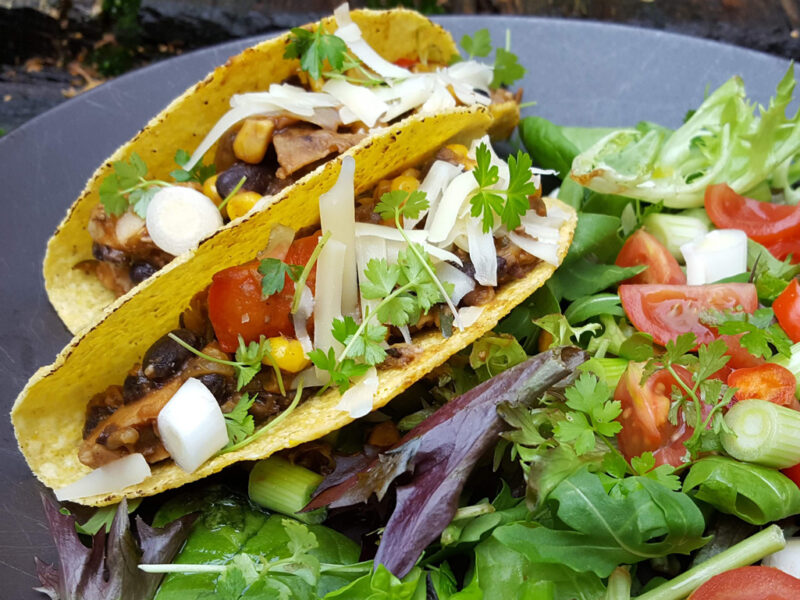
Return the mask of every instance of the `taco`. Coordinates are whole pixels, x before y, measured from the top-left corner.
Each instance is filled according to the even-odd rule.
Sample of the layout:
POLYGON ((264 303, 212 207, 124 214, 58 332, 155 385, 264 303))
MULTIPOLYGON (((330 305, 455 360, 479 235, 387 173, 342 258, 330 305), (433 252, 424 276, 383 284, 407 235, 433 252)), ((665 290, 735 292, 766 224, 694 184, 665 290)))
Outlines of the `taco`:
POLYGON ((416 12, 400 9, 385 11, 358 10, 350 13, 345 4, 331 17, 255 45, 229 60, 175 100, 98 168, 49 241, 43 267, 46 291, 55 310, 73 333, 97 319, 107 305, 167 265, 175 256, 189 250, 228 221, 237 221, 246 212, 266 206, 279 191, 300 181, 333 156, 370 139, 371 133, 412 114, 436 114, 464 105, 489 105, 494 121, 490 130, 494 137, 508 137, 519 119, 519 96, 493 85, 493 67, 470 60, 447 66, 458 51, 449 33, 416 12))
POLYGON ((15 402, 11 415, 19 445, 34 474, 47 486, 61 490, 60 496, 95 506, 152 494, 210 475, 235 462, 258 459, 320 437, 381 406, 483 334, 548 279, 567 252, 577 220, 574 210, 555 199, 541 199, 538 177, 527 155, 498 159, 485 132, 492 122, 487 109, 475 106, 432 117, 414 117, 338 157, 298 184, 285 189, 262 211, 250 213, 237 227, 218 230, 205 244, 177 259, 136 293, 118 300, 99 322, 78 336, 51 365, 37 371, 15 402), (105 472, 136 456, 141 481, 127 480, 131 485, 90 494, 67 487, 91 473, 105 472), (184 452, 198 443, 197 435, 166 434, 202 413, 201 404, 212 413, 213 431, 200 434, 203 456, 184 452), (190 383, 205 399, 175 421, 161 422, 190 383))

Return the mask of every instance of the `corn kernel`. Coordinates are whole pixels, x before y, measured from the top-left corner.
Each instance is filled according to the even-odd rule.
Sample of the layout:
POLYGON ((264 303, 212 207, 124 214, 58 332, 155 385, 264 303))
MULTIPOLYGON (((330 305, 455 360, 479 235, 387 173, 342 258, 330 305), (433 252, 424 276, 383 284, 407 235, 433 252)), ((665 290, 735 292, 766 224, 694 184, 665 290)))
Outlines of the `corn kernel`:
POLYGON ((275 128, 274 124, 271 120, 265 119, 246 119, 233 142, 233 150, 234 154, 238 159, 251 164, 256 164, 261 162, 272 139, 272 135, 275 128))
MULTIPOLYGON (((283 371, 291 373, 298 373, 310 365, 310 361, 306 357, 301 344, 298 340, 278 336, 269 339, 272 355, 278 367, 283 371)), ((263 359, 263 364, 270 364, 268 356, 263 359)))
POLYGON ((450 144, 445 147, 450 150, 460 157, 459 158, 463 159, 467 158, 468 151, 467 147, 461 144, 450 144))
POLYGON ((407 176, 412 177, 416 179, 419 179, 421 174, 419 170, 414 168, 409 168, 407 169, 400 174, 403 176, 407 176))
POLYGON ((218 176, 216 174, 212 176, 207 178, 203 184, 202 189, 202 193, 212 200, 217 207, 223 201, 216 187, 216 183, 218 176))
POLYGON ((392 191, 401 190, 410 193, 416 190, 420 186, 420 181, 414 177, 406 175, 400 175, 392 180, 390 189, 392 191))
POLYGON ((374 188, 373 196, 376 200, 380 200, 383 194, 387 193, 391 191, 391 180, 386 179, 380 181, 374 188))
POLYGON ((236 193, 228 202, 226 206, 228 216, 231 221, 246 214, 263 197, 256 192, 250 191, 236 193))

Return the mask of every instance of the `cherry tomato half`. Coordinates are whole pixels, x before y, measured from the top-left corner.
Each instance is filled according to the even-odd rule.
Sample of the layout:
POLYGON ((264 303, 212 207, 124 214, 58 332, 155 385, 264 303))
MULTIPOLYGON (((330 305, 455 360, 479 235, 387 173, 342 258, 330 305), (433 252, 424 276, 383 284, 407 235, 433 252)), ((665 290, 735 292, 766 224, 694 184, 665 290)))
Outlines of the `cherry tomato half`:
POLYGON ((797 383, 794 374, 786 368, 774 363, 766 363, 756 367, 736 369, 728 377, 727 382, 728 386, 738 388, 734 396, 735 401, 739 401, 755 398, 768 401, 778 405, 800 410, 800 404, 795 397, 795 391, 797 383))
POLYGON ((751 238, 759 243, 766 244, 797 236, 800 232, 800 207, 762 202, 741 196, 724 183, 707 187, 705 195, 705 208, 712 222, 719 228, 741 229, 751 238))
MULTIPOLYGON (((282 335, 293 337, 295 333, 290 309, 295 288, 290 278, 286 275, 283 290, 266 298, 262 298, 261 274, 257 271, 260 261, 256 260, 218 272, 213 277, 208 296, 209 316, 221 348, 227 352, 234 352, 238 346, 238 336, 242 336, 245 342, 257 341, 262 334, 267 338, 282 335)), ((318 242, 319 234, 297 239, 291 245, 284 260, 287 264, 305 265, 318 242)), ((316 268, 310 273, 306 283, 312 292, 315 288, 316 268)))
POLYGON ((780 325, 791 339, 795 343, 800 342, 800 285, 795 278, 775 300, 772 307, 776 317, 780 325))
MULTIPOLYGON (((681 413, 677 425, 672 425, 668 419, 672 389, 679 384, 667 370, 656 371, 644 384, 640 383, 643 372, 643 363, 631 362, 619 382, 614 394, 614 399, 620 401, 622 412, 619 418, 622 428, 617 437, 619 448, 627 460, 651 450, 656 460, 656 466, 663 464, 681 465, 688 451, 683 443, 692 435, 692 429, 687 426, 681 413)), ((686 385, 691 385, 691 377, 688 371, 681 367, 676 367, 677 372, 686 385)))
POLYGON ((691 332, 695 333, 698 344, 704 344, 716 339, 717 335, 711 327, 701 322, 702 312, 708 310, 742 310, 751 314, 759 307, 755 285, 747 283, 726 283, 697 286, 654 284, 647 285, 633 284, 624 284, 619 286, 619 294, 625 311, 633 325, 640 331, 651 334, 656 342, 662 345, 684 333, 691 332))
POLYGON ((648 269, 625 281, 625 283, 636 284, 686 284, 686 278, 677 261, 657 238, 643 229, 639 229, 627 239, 617 257, 615 264, 624 267, 645 265, 648 269))
POLYGON ((794 482, 800 488, 800 464, 781 470, 781 472, 794 482))
POLYGON ((702 585, 689 596, 689 600, 795 600, 800 597, 800 580, 776 568, 763 566, 749 566, 735 569, 716 575, 702 585))

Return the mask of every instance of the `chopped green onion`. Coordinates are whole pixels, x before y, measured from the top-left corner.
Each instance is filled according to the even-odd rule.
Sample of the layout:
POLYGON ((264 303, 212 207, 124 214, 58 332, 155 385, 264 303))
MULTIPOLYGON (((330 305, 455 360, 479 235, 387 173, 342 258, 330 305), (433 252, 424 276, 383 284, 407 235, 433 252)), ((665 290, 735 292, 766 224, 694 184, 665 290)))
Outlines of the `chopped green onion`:
POLYGON ((778 364, 786 368, 794 374, 798 382, 795 393, 796 398, 800 398, 800 342, 791 346, 790 351, 790 355, 788 358, 782 355, 778 354, 773 357, 770 362, 778 364))
POLYGON ((749 565, 785 547, 786 543, 783 532, 779 526, 773 525, 736 544, 678 576, 639 596, 634 600, 682 600, 701 585, 716 575, 732 569, 749 565))
POLYGON ((691 242, 709 231, 709 226, 702 220, 696 217, 683 214, 675 214, 655 213, 646 216, 643 221, 645 228, 660 241, 680 263, 684 259, 680 249, 681 245, 691 242))
POLYGON ((615 389, 618 383, 628 366, 629 362, 626 358, 621 358, 605 357, 603 358, 594 357, 579 366, 579 370, 593 373, 611 389, 615 389))
POLYGON ((721 440, 723 447, 728 454, 739 460, 775 468, 786 468, 800 463, 800 412, 762 400, 752 399, 739 402, 730 409, 724 418, 731 431, 722 433, 721 440))
POLYGON ((306 513, 297 512, 308 504, 313 493, 322 481, 322 476, 301 466, 293 464, 281 457, 273 456, 255 463, 249 477, 248 494, 253 502, 270 510, 293 517, 307 523, 319 523, 325 519, 325 509, 320 509, 306 513))

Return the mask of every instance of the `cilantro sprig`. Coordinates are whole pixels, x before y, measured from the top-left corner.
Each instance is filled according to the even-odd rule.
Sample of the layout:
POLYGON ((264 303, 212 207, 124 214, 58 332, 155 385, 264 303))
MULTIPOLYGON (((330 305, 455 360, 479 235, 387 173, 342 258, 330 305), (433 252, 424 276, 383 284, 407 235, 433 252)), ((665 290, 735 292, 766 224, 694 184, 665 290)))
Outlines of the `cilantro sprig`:
POLYGON ((255 426, 253 416, 248 412, 256 399, 256 395, 243 394, 232 411, 223 415, 224 417, 229 440, 229 445, 233 445, 238 443, 250 436, 254 432, 255 426))
MULTIPOLYGON (((493 68, 493 78, 489 88, 494 89, 511 85, 518 80, 524 77, 526 69, 519 64, 518 57, 511 50, 510 30, 506 30, 505 47, 496 47, 493 68)), ((460 42, 463 49, 467 52, 469 61, 475 57, 488 57, 492 49, 491 35, 486 28, 475 31, 474 36, 464 35, 460 42)))
POLYGON ((147 179, 148 167, 138 154, 134 151, 128 161, 122 160, 112 163, 113 172, 104 178, 99 187, 100 200, 108 214, 115 216, 121 216, 130 206, 140 218, 145 218, 148 204, 159 188, 170 186, 170 183, 155 179, 147 179))
POLYGON ((214 164, 205 165, 200 161, 187 171, 184 166, 189 163, 191 156, 188 152, 182 149, 177 149, 174 160, 177 165, 182 168, 174 170, 169 175, 178 182, 194 182, 202 184, 217 172, 214 164))
POLYGON ((499 180, 499 169, 497 165, 492 165, 492 153, 483 142, 476 150, 476 168, 472 171, 479 188, 470 200, 472 216, 482 218, 483 232, 487 233, 493 230, 495 222, 495 215, 499 215, 501 223, 511 230, 516 229, 521 223, 521 218, 530 208, 528 196, 535 194, 537 190, 531 175, 532 160, 529 155, 519 151, 516 156, 511 155, 508 160, 509 176, 508 187, 504 190, 494 188, 499 180))
POLYGON ((299 265, 289 264, 279 259, 273 258, 266 258, 261 261, 258 268, 258 272, 262 275, 262 297, 266 299, 270 296, 283 291, 285 285, 286 275, 294 282, 298 281, 304 269, 303 265, 299 265))
POLYGON ((792 342, 785 332, 775 320, 774 311, 770 308, 759 308, 751 314, 740 311, 710 311, 703 315, 703 322, 716 326, 719 333, 726 335, 737 335, 742 334, 739 340, 740 344, 754 356, 762 357, 768 360, 777 354, 787 357, 791 355, 792 342))

